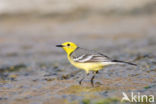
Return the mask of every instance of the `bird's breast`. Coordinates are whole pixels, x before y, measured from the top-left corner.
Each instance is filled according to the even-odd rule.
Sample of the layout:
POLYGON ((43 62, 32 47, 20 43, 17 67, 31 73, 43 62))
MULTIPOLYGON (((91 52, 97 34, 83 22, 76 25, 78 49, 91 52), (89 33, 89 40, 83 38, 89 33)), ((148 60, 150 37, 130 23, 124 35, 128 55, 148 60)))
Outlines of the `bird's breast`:
POLYGON ((72 65, 80 69, 86 70, 90 71, 88 70, 96 70, 94 71, 102 69, 104 66, 103 64, 98 62, 96 63, 92 62, 90 63, 86 63, 76 62, 69 56, 68 55, 68 59, 72 65))

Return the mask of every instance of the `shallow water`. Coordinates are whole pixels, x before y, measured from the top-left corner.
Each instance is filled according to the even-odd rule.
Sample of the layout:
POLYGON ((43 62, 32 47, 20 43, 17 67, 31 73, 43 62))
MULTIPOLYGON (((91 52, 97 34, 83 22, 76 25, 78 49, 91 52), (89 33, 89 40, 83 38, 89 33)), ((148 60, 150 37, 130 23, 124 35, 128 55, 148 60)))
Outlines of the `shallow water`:
POLYGON ((145 16, 92 16, 80 18, 67 18, 63 19, 51 18, 22 18, 24 17, 16 18, 4 18, 0 20, 1 24, 0 25, 0 75, 0 103, 3 104, 34 104, 69 103, 73 104, 106 103, 104 102, 114 104, 120 103, 123 91, 130 95, 130 91, 139 92, 143 94, 151 95, 152 94, 156 96, 156 46, 156 24, 155 15, 149 16, 143 15, 145 16), (70 65, 63 50, 55 47, 56 44, 59 44, 66 41, 71 41, 75 42, 82 47, 99 51, 113 58, 132 62, 139 65, 136 67, 127 65, 121 66, 109 66, 100 71, 100 73, 96 75, 95 82, 95 87, 91 87, 89 80, 91 75, 87 77, 80 87, 78 82, 85 72, 77 69, 70 65))

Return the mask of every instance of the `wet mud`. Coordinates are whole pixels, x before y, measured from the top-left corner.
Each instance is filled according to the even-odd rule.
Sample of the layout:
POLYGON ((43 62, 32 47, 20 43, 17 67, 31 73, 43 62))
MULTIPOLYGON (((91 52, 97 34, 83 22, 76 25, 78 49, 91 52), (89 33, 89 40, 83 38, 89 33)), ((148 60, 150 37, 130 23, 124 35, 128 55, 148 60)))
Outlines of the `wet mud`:
POLYGON ((155 15, 150 16, 145 15, 143 16, 101 16, 85 16, 78 19, 78 18, 31 18, 24 17, 16 18, 2 18, 0 21, 0 104, 121 104, 122 92, 126 92, 129 96, 132 91, 137 94, 139 92, 144 95, 152 95, 156 96, 156 24, 155 15), (70 65, 63 50, 54 46, 66 41, 71 41, 76 43, 81 47, 102 52, 112 58, 132 62, 137 64, 137 66, 125 65, 113 65, 105 68, 98 73, 95 78, 95 87, 92 87, 90 83, 91 74, 79 85, 78 81, 82 78, 85 72, 70 65))

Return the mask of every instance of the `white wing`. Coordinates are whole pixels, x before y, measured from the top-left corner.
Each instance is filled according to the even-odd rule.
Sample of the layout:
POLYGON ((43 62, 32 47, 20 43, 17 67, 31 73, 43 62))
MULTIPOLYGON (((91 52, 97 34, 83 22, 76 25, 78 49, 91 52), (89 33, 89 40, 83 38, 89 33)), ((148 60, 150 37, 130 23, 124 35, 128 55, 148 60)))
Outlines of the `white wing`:
POLYGON ((78 57, 74 57, 76 58, 73 57, 73 59, 74 61, 79 62, 84 62, 82 63, 87 62, 111 62, 111 61, 108 57, 98 54, 93 55, 95 54, 88 54, 86 55, 82 55, 78 57))

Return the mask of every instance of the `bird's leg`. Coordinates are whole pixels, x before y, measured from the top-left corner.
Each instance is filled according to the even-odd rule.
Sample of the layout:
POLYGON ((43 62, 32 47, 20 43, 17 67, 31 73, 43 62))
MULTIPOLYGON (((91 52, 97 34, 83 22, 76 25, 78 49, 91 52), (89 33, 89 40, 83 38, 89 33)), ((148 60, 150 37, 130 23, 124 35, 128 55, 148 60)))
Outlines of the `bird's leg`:
POLYGON ((91 81, 91 84, 93 88, 94 86, 94 81, 95 75, 93 75, 90 81, 91 81))
MULTIPOLYGON (((80 86, 82 82, 85 78, 86 76, 86 73, 84 77, 83 75, 83 77, 79 82, 80 86)), ((87 73, 87 77, 89 74, 90 73, 87 73)))
POLYGON ((94 86, 94 80, 95 76, 98 72, 99 71, 95 71, 94 73, 93 71, 93 75, 90 81, 92 86, 93 88, 94 86))
POLYGON ((96 74, 100 73, 98 72, 100 71, 95 71, 96 74))
POLYGON ((84 79, 84 76, 79 82, 80 86, 81 84, 84 79))

